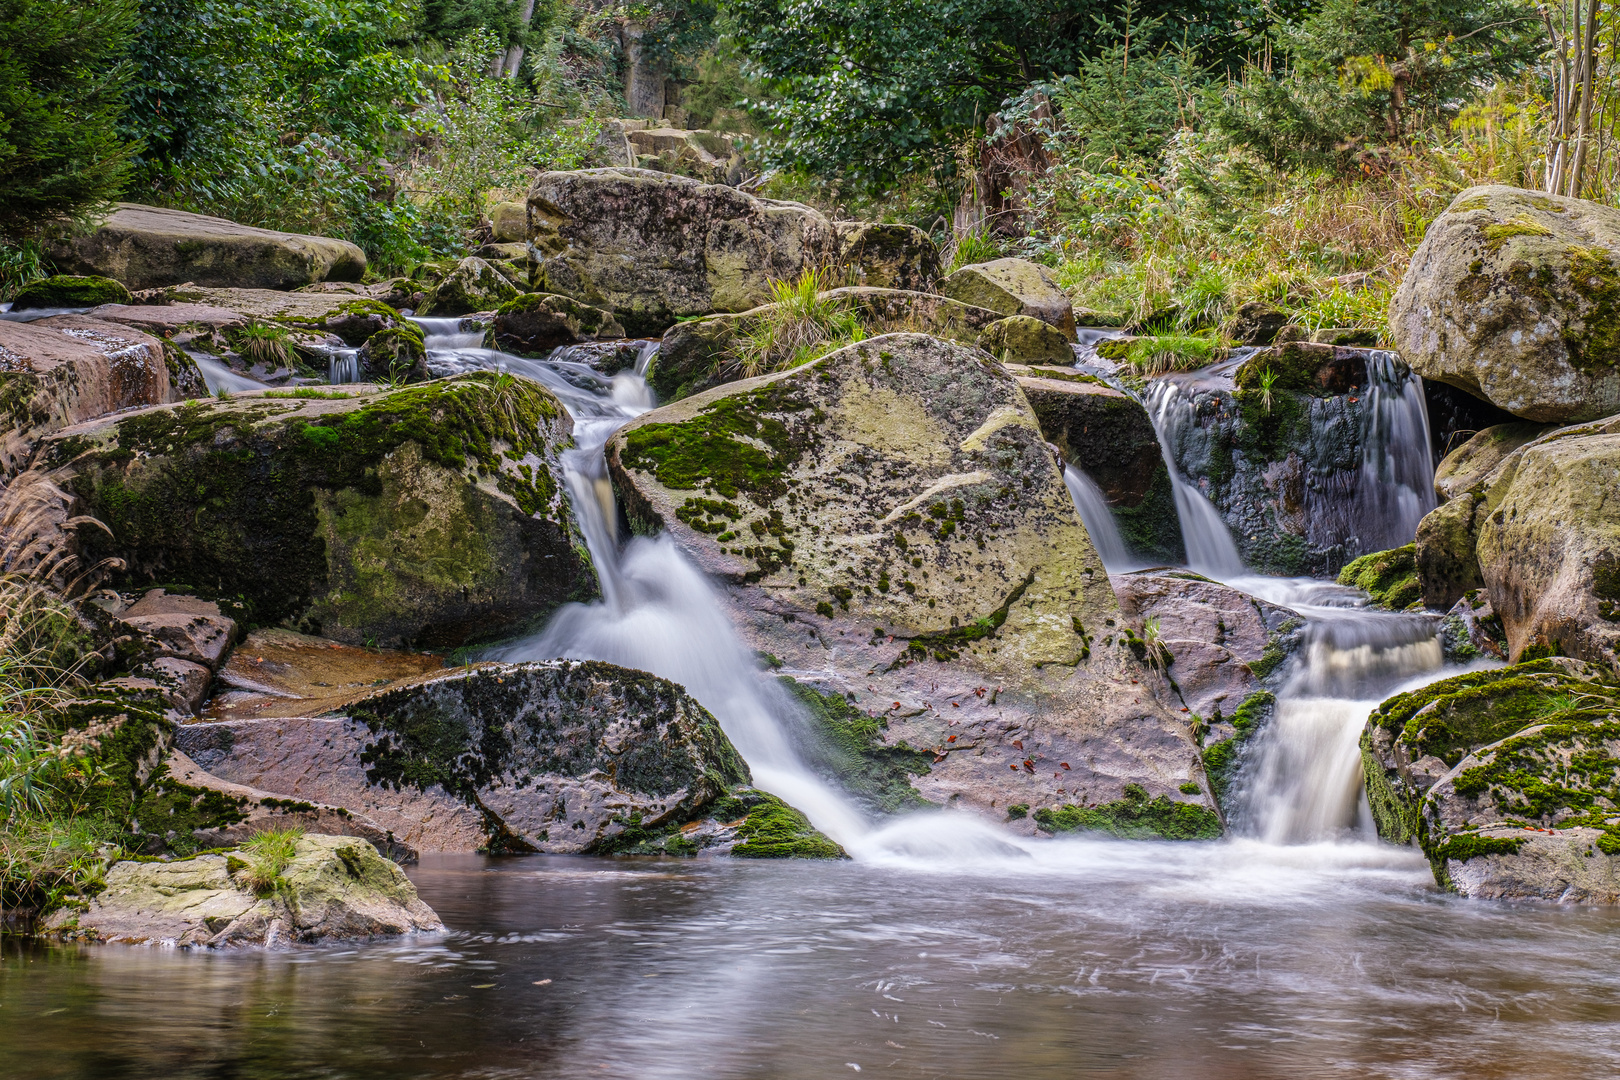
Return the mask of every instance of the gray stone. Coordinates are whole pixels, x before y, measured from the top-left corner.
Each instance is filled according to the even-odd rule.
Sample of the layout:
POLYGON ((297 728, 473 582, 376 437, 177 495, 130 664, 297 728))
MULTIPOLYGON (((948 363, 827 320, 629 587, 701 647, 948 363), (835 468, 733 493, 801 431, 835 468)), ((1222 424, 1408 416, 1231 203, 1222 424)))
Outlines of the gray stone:
POLYGON ((938 291, 951 298, 970 305, 995 311, 1004 316, 1027 315, 1044 321, 1060 330, 1070 340, 1074 340, 1076 329, 1072 302, 1057 283, 1055 276, 1044 266, 1019 258, 1004 258, 962 267, 938 283, 938 291))

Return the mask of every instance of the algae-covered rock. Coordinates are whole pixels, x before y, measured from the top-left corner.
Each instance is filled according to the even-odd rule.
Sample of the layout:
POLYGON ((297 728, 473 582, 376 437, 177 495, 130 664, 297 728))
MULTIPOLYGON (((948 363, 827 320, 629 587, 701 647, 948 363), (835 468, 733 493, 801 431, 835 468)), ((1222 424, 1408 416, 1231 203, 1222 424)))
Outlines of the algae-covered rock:
POLYGON ((1234 370, 1233 381, 1239 390, 1259 390, 1267 376, 1273 378, 1272 392, 1286 391, 1322 396, 1344 394, 1353 387, 1367 385, 1366 354, 1360 350, 1307 342, 1286 342, 1256 352, 1234 370))
POLYGON ((105 874, 105 886, 82 913, 61 912, 48 926, 53 934, 76 939, 137 944, 170 943, 184 947, 269 946, 388 936, 445 929, 402 872, 365 840, 346 836, 305 835, 297 838, 291 855, 268 888, 254 889, 251 873, 256 856, 241 850, 171 862, 117 862, 105 874))
POLYGON ((609 312, 594 308, 563 296, 541 293, 530 293, 515 297, 498 307, 490 332, 495 348, 521 355, 545 355, 558 347, 607 338, 624 337, 624 330, 609 312))
POLYGON ((1142 557, 1180 564, 1186 557, 1169 474, 1152 421, 1141 403, 1097 379, 1066 368, 1008 366, 1032 407, 1046 439, 1058 448, 1067 462, 1083 471, 1102 489, 1129 549, 1142 557))
POLYGON ((1338 576, 1337 583, 1368 592, 1372 605, 1393 611, 1403 611, 1423 600, 1415 563, 1415 544, 1365 555, 1345 565, 1338 576))
MULTIPOLYGON (((777 659, 800 686, 847 702, 869 719, 884 718, 883 745, 933 752, 926 774, 907 773, 920 799, 1002 815, 1001 805, 1115 801, 1127 782, 1177 801, 1199 765, 1189 717, 1173 712, 1157 695, 1172 695, 1168 683, 1139 665, 1127 644, 1117 604, 1032 411, 1012 375, 981 351, 915 334, 892 334, 854 344, 791 371, 730 384, 655 410, 626 425, 608 444, 609 467, 634 529, 644 533, 669 530, 701 567, 726 585, 724 598, 748 645, 777 659)), ((856 781, 871 790, 870 759, 854 747, 856 781)))
POLYGON ((447 645, 510 634, 530 626, 563 602, 595 595, 595 579, 559 479, 558 453, 568 444, 572 423, 556 399, 538 383, 512 376, 478 373, 386 393, 309 390, 145 410, 79 426, 56 437, 41 462, 109 531, 81 537, 84 558, 122 558, 128 581, 186 584, 229 603, 240 619, 258 625, 286 624, 352 643, 447 645))
POLYGON ((1036 263, 1016 258, 1003 258, 987 262, 963 266, 938 283, 938 291, 951 298, 970 305, 995 311, 1005 316, 1026 315, 1039 319, 1057 328, 1071 341, 1075 336, 1075 322, 1072 303, 1050 270, 1036 263))
POLYGON ((1445 608, 1458 602, 1466 593, 1482 588, 1484 584, 1476 553, 1478 523, 1476 512, 1483 504, 1483 496, 1464 491, 1438 506, 1419 522, 1414 544, 1414 568, 1425 605, 1432 608, 1445 608))
POLYGON ((924 231, 913 226, 901 224, 852 221, 835 222, 839 246, 839 260, 853 278, 854 285, 922 292, 930 288, 941 273, 940 255, 937 247, 924 231))
POLYGON ((325 279, 359 280, 367 269, 364 251, 348 241, 261 229, 206 215, 120 202, 109 217, 90 233, 54 240, 46 247, 52 262, 64 273, 110 277, 136 290, 193 282, 201 286, 290 289, 325 279))
POLYGON ((1251 301, 1240 306, 1234 314, 1226 329, 1227 335, 1235 345, 1268 346, 1274 343, 1282 329, 1289 324, 1289 315, 1261 301, 1251 301))
POLYGON ((1060 330, 1048 323, 1028 315, 1015 315, 995 322, 985 329, 979 340, 980 346, 1005 363, 1031 364, 1050 363, 1072 366, 1075 356, 1071 342, 1060 330))
POLYGON ((403 377, 409 382, 421 382, 431 377, 426 365, 427 355, 424 332, 416 323, 402 322, 397 326, 380 331, 372 335, 359 350, 358 359, 371 378, 388 381, 403 377))
POLYGON ((1210 840, 1219 839, 1223 831, 1219 816, 1207 807, 1192 803, 1176 801, 1165 795, 1150 799, 1146 789, 1135 783, 1125 785, 1121 798, 1107 803, 1088 806, 1065 805, 1058 808, 1043 808, 1035 811, 1034 819, 1042 829, 1054 833, 1081 831, 1094 832, 1130 839, 1210 840))
POLYGON ((492 310, 516 298, 521 290, 484 259, 471 256, 463 259, 441 279, 424 304, 421 314, 440 316, 492 310))
POLYGON ((106 277, 88 276, 56 275, 29 283, 17 292, 12 299, 12 311, 45 308, 91 308, 106 304, 128 304, 132 298, 129 289, 119 282, 106 277))
POLYGON ((28 323, 0 322, 0 485, 26 468, 39 441, 54 431, 119 409, 168 402, 175 396, 167 356, 160 340, 129 327, 84 316, 63 315, 28 323))
POLYGON ((536 275, 535 287, 611 311, 630 334, 659 334, 684 316, 746 311, 768 301, 771 279, 794 280, 802 271, 828 264, 838 256, 838 237, 832 224, 818 212, 801 204, 756 198, 734 188, 643 169, 613 168, 542 173, 527 195, 533 247, 545 257, 536 275))
POLYGON ((1601 418, 1620 409, 1620 210, 1583 200, 1492 185, 1463 190, 1428 230, 1391 303, 1390 328, 1399 351, 1421 376, 1461 387, 1527 420, 1564 423, 1601 418))

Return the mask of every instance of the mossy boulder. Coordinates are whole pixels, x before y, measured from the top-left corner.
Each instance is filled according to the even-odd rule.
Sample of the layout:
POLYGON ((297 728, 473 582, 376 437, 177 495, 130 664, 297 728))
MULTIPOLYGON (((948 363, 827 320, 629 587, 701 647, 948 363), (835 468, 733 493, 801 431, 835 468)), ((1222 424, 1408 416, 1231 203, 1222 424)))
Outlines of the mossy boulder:
POLYGON ((1289 315, 1261 301, 1252 301, 1241 305, 1233 315, 1226 328, 1227 335, 1234 344, 1254 346, 1268 346, 1274 343, 1282 329, 1289 324, 1289 315))
POLYGON ((1075 321, 1072 303, 1050 270, 1039 264, 1016 258, 1004 258, 963 266, 939 282, 938 292, 962 303, 995 311, 1004 316, 1027 315, 1041 320, 1056 328, 1072 341, 1075 336, 1075 321))
POLYGON ((424 333, 416 323, 402 322, 397 326, 377 333, 367 340, 358 353, 359 360, 370 377, 384 381, 390 381, 402 378, 409 382, 422 382, 432 378, 427 366, 427 353, 424 333))
POLYGON ((986 327, 979 341, 979 346, 1006 363, 1030 364, 1051 363, 1072 366, 1075 356, 1071 342, 1060 330, 1048 323, 1028 315, 1017 315, 999 320, 986 327))
POLYGON ((1360 589, 1368 593, 1372 605, 1392 611, 1403 611, 1415 604, 1421 606, 1423 598, 1415 566, 1415 544, 1365 555, 1347 563, 1338 576, 1337 583, 1360 589))
POLYGON ((1128 839, 1207 840, 1219 839, 1223 831, 1219 816, 1211 809, 1196 802, 1182 801, 1166 795, 1150 798, 1145 788, 1138 784, 1126 784, 1122 798, 1107 803, 1085 807, 1072 805, 1035 810, 1034 819, 1040 828, 1052 833, 1093 832, 1128 839))
POLYGON ((91 308, 106 304, 129 304, 132 298, 129 289, 119 282, 106 277, 88 276, 56 275, 29 283, 16 293, 12 302, 12 311, 45 308, 91 308))
MULTIPOLYGON (((349 346, 360 346, 376 333, 407 325, 399 311, 380 300, 343 290, 285 292, 267 289, 201 287, 189 284, 165 289, 161 294, 165 304, 153 311, 158 318, 166 307, 197 309, 190 319, 204 320, 229 334, 230 329, 255 322, 334 336, 349 346), (238 316, 234 324, 225 324, 210 312, 233 312, 238 316)), ((185 318, 190 312, 176 311, 171 319, 185 318)), ((129 318, 128 313, 120 312, 120 317, 129 318)))
POLYGON ((535 279, 536 288, 612 312, 631 335, 657 335, 684 316, 747 311, 769 300, 769 281, 794 279, 803 271, 837 261, 839 240, 831 222, 807 205, 757 198, 731 187, 643 169, 610 168, 543 173, 533 182, 527 201, 533 247, 544 257, 535 279))
POLYGON ((1368 794, 1380 836, 1397 843, 1416 840, 1428 856, 1439 884, 1471 896, 1615 903, 1620 899, 1615 883, 1620 843, 1620 690, 1609 673, 1579 661, 1555 658, 1453 677, 1385 701, 1373 714, 1361 741, 1368 794))
POLYGON ((1271 388, 1274 395, 1280 391, 1302 393, 1320 397, 1345 394, 1353 387, 1367 385, 1365 353, 1361 350, 1307 342, 1287 342, 1258 351, 1242 363, 1233 373, 1234 384, 1240 390, 1258 391, 1263 388, 1266 377, 1272 378, 1271 388))
POLYGON ((442 277, 424 304, 421 314, 438 316, 467 314, 473 312, 493 310, 516 298, 520 292, 517 286, 485 260, 475 257, 466 257, 442 277))
POLYGON ((609 312, 594 308, 567 297, 543 293, 529 293, 510 299, 498 308, 488 334, 495 348, 520 355, 543 356, 557 348, 585 341, 624 337, 624 330, 609 312))
POLYGON ((52 240, 46 248, 52 262, 66 274, 105 276, 138 291, 190 282, 203 286, 275 289, 291 289, 321 280, 360 280, 366 273, 366 256, 360 248, 346 240, 279 232, 183 211, 118 202, 110 215, 89 233, 52 240))
POLYGON ((914 226, 895 223, 840 221, 835 223, 839 246, 839 260, 855 285, 912 291, 927 291, 941 274, 940 252, 927 234, 914 226))
MULTIPOLYGON (((750 647, 780 659, 788 673, 813 672, 816 694, 839 696, 867 720, 865 751, 905 748, 934 755, 907 783, 922 799, 995 813, 1008 801, 1045 805, 1086 794, 1088 802, 1120 799, 1124 782, 1141 783, 1154 797, 1175 792, 1198 766, 1190 721, 1129 682, 1144 673, 1128 646, 1112 591, 1033 412, 1013 375, 980 350, 917 334, 890 334, 850 345, 795 369, 708 390, 636 418, 608 443, 609 469, 633 528, 645 534, 669 530, 703 569, 724 583, 723 598, 750 647)), ((842 769, 871 789, 870 756, 845 745, 865 761, 842 769)))
POLYGON ((1620 210, 1592 202, 1491 184, 1462 191, 1428 230, 1391 303, 1390 326, 1396 346, 1419 375, 1462 388, 1529 421, 1567 423, 1604 417, 1620 411, 1620 210))
POLYGON ((109 531, 81 538, 84 558, 120 557, 127 581, 184 584, 219 599, 250 625, 286 625, 354 643, 448 645, 511 634, 533 625, 561 603, 595 595, 595 579, 559 480, 558 454, 570 442, 571 420, 550 392, 528 379, 478 373, 391 392, 300 390, 150 409, 76 427, 54 438, 41 463, 109 531))
POLYGON ((121 409, 175 400, 177 382, 187 382, 187 366, 172 360, 160 339, 123 325, 80 315, 61 315, 28 323, 0 322, 0 486, 27 467, 40 440, 56 430, 121 409))

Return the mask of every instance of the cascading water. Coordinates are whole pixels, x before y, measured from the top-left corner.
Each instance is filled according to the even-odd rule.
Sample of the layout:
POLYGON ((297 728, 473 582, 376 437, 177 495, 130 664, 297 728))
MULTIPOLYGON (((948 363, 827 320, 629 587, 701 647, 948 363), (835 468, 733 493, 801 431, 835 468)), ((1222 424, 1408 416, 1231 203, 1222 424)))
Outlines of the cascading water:
POLYGON ((1180 469, 1174 448, 1183 427, 1191 418, 1191 404, 1178 384, 1162 379, 1149 387, 1146 405, 1158 438, 1170 478, 1190 568, 1211 578, 1222 579, 1243 574, 1245 568, 1229 530, 1213 503, 1189 481, 1180 469))
POLYGON ((1437 503, 1433 487, 1434 467, 1422 381, 1393 352, 1379 350, 1367 352, 1367 385, 1361 436, 1362 461, 1354 504, 1358 512, 1357 530, 1366 551, 1383 550, 1411 542, 1420 521, 1437 503))
POLYGON ((1139 567, 1141 562, 1133 557, 1121 533, 1102 489, 1084 472, 1071 465, 1065 465, 1063 473, 1064 480, 1076 508, 1106 570, 1111 573, 1118 573, 1139 567))
POLYGON ((234 370, 219 360, 203 355, 191 354, 210 394, 217 394, 222 390, 228 393, 244 393, 258 390, 271 389, 269 385, 234 370))

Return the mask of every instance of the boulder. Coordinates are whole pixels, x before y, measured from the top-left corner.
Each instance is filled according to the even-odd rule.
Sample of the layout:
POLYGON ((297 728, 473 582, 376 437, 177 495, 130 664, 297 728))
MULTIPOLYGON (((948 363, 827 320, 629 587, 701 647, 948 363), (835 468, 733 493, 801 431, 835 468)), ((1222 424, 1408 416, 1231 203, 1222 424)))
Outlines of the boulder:
POLYGON ((121 322, 144 318, 153 328, 187 318, 213 325, 217 325, 228 340, 239 326, 259 322, 335 336, 351 347, 361 345, 375 333, 402 325, 405 321, 398 311, 377 299, 344 291, 294 292, 240 288, 205 288, 188 284, 162 290, 148 315, 131 314, 138 309, 123 309, 118 312, 121 322), (218 310, 237 313, 237 325, 219 324, 218 310))
POLYGON ((289 289, 325 279, 359 280, 367 269, 364 251, 348 241, 273 231, 188 212, 119 202, 111 215, 88 235, 58 239, 48 245, 49 258, 65 273, 111 277, 136 290, 193 282, 202 286, 289 289))
POLYGON ((1072 366, 1075 356, 1071 342, 1063 333, 1049 323, 1029 316, 1018 315, 1002 319, 986 327, 979 340, 979 346, 1006 363, 1031 364, 1045 363, 1072 366))
POLYGON ((941 273, 940 255, 936 245, 922 230, 910 225, 852 221, 835 222, 839 245, 839 263, 853 276, 855 285, 912 291, 928 291, 941 273))
POLYGON ((1450 500, 1470 491, 1478 495, 1490 482, 1502 464, 1514 451, 1550 430, 1548 425, 1525 422, 1516 422, 1491 426, 1478 432, 1443 459, 1436 468, 1434 484, 1437 495, 1443 500, 1450 500))
POLYGON ((1075 322, 1072 304, 1049 269, 1038 264, 1018 258, 1004 258, 963 266, 938 283, 938 292, 966 304, 995 311, 1004 316, 1027 315, 1044 321, 1060 330, 1071 342, 1075 337, 1075 322))
POLYGON ((730 384, 643 414, 607 444, 610 473, 634 529, 645 534, 668 529, 700 567, 725 585, 724 600, 746 641, 831 710, 854 707, 865 738, 935 754, 908 783, 923 800, 1004 816, 1006 805, 1118 801, 1127 782, 1187 806, 1220 828, 1207 795, 1182 792, 1202 772, 1190 719, 1156 695, 1172 695, 1168 683, 1139 664, 1128 644, 1115 598, 1028 402, 1006 369, 975 349, 912 333, 871 338, 785 372, 730 384))
POLYGON ((746 789, 748 770, 713 717, 677 685, 654 676, 601 663, 560 660, 542 663, 488 664, 400 680, 394 687, 351 694, 337 716, 239 720, 188 725, 178 733, 179 746, 216 776, 309 799, 344 805, 424 851, 496 850, 565 853, 724 853, 749 836, 717 827, 716 819, 734 821, 768 809, 746 789))
POLYGON ((125 408, 174 400, 168 360, 160 340, 120 324, 77 315, 62 315, 28 323, 0 322, 0 484, 25 469, 39 440, 64 427, 125 408))
POLYGON ((211 948, 314 943, 444 930, 443 925, 398 867, 364 840, 345 836, 305 835, 297 838, 294 853, 275 877, 274 886, 254 891, 252 879, 255 854, 240 850, 169 862, 117 862, 107 870, 104 887, 80 914, 59 913, 48 925, 50 933, 70 939, 211 948))
POLYGON ((528 293, 507 301, 497 309, 489 332, 495 348, 520 355, 543 356, 560 347, 586 341, 624 337, 624 330, 610 313, 562 296, 540 293, 528 293))
POLYGON ((521 290, 487 262, 477 257, 468 257, 463 259, 447 274, 442 278, 424 304, 421 314, 438 316, 467 314, 472 312, 492 310, 517 297, 521 290))
POLYGON ((1579 661, 1557 658, 1457 676, 1388 700, 1373 713, 1361 742, 1368 795, 1380 836, 1397 844, 1416 840, 1430 860, 1438 884, 1472 897, 1613 904, 1620 900, 1620 816, 1612 802, 1620 758, 1620 691, 1596 668, 1579 661))
POLYGON ((1360 589, 1367 593, 1373 606, 1392 611, 1403 611, 1415 604, 1421 605, 1423 598, 1415 563, 1415 545, 1406 545, 1400 548, 1360 556, 1345 565, 1338 576, 1337 584, 1360 589))
POLYGON ((184 584, 230 601, 233 613, 259 625, 286 624, 352 643, 453 645, 510 634, 534 624, 563 602, 596 594, 594 575, 561 485, 558 453, 570 441, 571 419, 541 384, 517 376, 476 373, 385 393, 332 391, 271 392, 135 412, 77 426, 55 436, 40 463, 81 509, 106 524, 108 532, 79 538, 84 558, 120 557, 127 581, 184 584))
POLYGON ((526 205, 520 201, 495 203, 488 211, 492 238, 495 242, 505 244, 526 244, 528 239, 528 221, 526 205))
POLYGON ((1484 586, 1476 551, 1478 536, 1478 512, 1484 505, 1483 496, 1464 490, 1429 513, 1419 523, 1414 542, 1414 569, 1425 608, 1445 609, 1459 602, 1463 596, 1484 586))
POLYGON ((236 638, 236 622, 222 614, 217 602, 183 594, 169 594, 164 588, 150 591, 117 616, 123 628, 147 641, 150 653, 157 658, 171 658, 210 669, 217 668, 236 638))
POLYGON ((1280 332, 1289 322, 1289 315, 1263 302, 1252 301, 1241 305, 1233 315, 1227 327, 1227 335, 1235 345, 1270 346, 1276 341, 1280 332))
POLYGON ((1169 563, 1183 563, 1185 551, 1170 478, 1151 419, 1141 403, 1091 376, 1066 368, 1009 366, 1034 412, 1046 439, 1059 449, 1065 461, 1086 473, 1104 492, 1124 539, 1133 552, 1169 563))
POLYGON ((1458 386, 1530 421, 1568 423, 1605 417, 1620 409, 1620 210, 1583 200, 1493 185, 1463 190, 1427 231, 1390 305, 1390 326, 1396 347, 1422 377, 1458 386))
POLYGON ((180 347, 192 346, 215 352, 227 351, 231 337, 249 324, 249 317, 238 311, 206 304, 174 303, 157 305, 106 304, 87 313, 91 317, 132 327, 180 347))
POLYGON ((631 335, 659 334, 684 316, 746 311, 769 300, 769 281, 796 278, 802 271, 831 263, 838 255, 837 231, 821 213, 801 204, 756 198, 733 188, 647 170, 614 168, 542 173, 527 196, 532 243, 544 260, 536 274, 535 287, 611 311, 631 335))
POLYGON ((56 275, 29 283, 16 293, 12 301, 12 311, 57 308, 91 308, 108 304, 128 304, 132 297, 129 290, 119 282, 105 277, 56 275))
POLYGON ((416 323, 402 321, 398 326, 381 331, 369 337, 357 355, 363 369, 375 380, 390 381, 403 377, 410 382, 421 382, 432 378, 427 366, 427 353, 424 333, 416 323))

